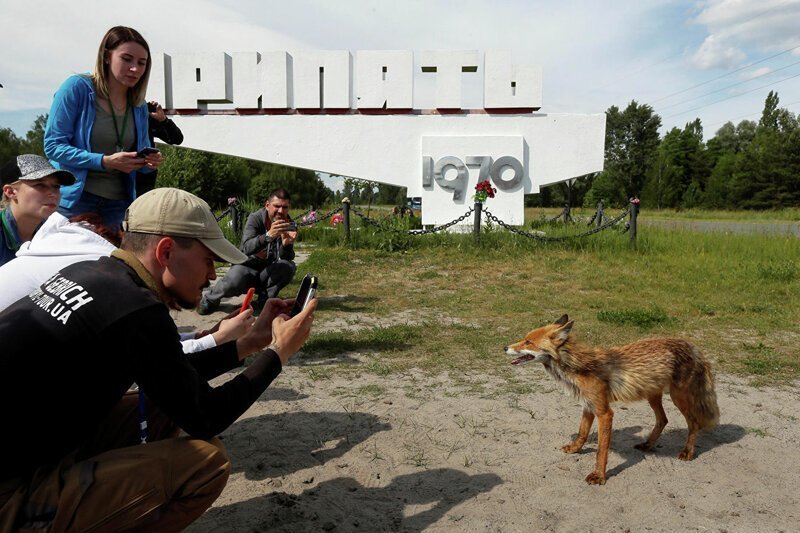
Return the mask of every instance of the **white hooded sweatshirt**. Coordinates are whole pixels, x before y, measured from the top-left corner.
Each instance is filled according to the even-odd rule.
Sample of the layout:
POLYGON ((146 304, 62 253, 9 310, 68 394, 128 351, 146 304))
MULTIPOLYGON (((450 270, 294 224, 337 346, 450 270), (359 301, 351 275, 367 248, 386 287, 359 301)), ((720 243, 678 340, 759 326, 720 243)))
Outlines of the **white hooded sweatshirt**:
MULTIPOLYGON (((63 216, 56 212, 51 215, 37 231, 31 241, 23 243, 17 253, 17 257, 0 267, 0 313, 18 300, 28 295, 60 270, 72 264, 84 261, 95 261, 102 257, 109 257, 115 246, 92 230, 78 223, 71 223, 63 216)), ((214 347, 216 343, 212 335, 207 335, 195 340, 192 334, 182 334, 184 353, 191 353, 214 347)))
POLYGON ((37 289, 45 281, 65 267, 81 261, 93 261, 110 254, 115 249, 114 245, 88 228, 77 223, 71 223, 63 216, 56 212, 49 217, 38 230, 31 241, 23 243, 17 253, 17 258, 0 267, 0 311, 37 289))

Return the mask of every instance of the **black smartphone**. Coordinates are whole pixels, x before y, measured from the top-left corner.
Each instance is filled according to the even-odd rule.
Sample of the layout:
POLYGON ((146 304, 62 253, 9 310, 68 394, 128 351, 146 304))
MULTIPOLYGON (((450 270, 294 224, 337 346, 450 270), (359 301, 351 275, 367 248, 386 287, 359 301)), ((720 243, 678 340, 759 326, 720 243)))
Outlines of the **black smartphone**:
POLYGON ((158 149, 150 147, 147 147, 137 152, 136 157, 137 158, 143 158, 149 155, 159 153, 161 152, 158 149))
POLYGON ((314 298, 316 294, 318 278, 312 274, 306 274, 302 281, 296 297, 294 305, 290 312, 290 316, 293 317, 302 311, 310 301, 314 298))

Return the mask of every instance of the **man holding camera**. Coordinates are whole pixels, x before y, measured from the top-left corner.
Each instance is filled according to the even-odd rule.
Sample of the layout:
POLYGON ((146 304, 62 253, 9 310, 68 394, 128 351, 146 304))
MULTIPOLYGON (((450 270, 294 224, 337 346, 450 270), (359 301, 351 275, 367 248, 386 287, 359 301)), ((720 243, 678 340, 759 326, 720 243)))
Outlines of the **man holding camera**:
POLYGON ((233 265, 223 279, 205 292, 198 308, 198 313, 202 315, 209 314, 217 309, 222 298, 238 296, 247 292, 249 288, 254 287, 259 297, 254 306, 261 307, 268 298, 275 298, 281 289, 291 281, 296 271, 296 266, 293 260, 295 256, 293 245, 297 235, 296 225, 289 219, 290 193, 285 188, 277 188, 270 192, 264 207, 249 216, 243 233, 240 249, 248 256, 248 260, 239 265, 233 265))
POLYGON ((230 472, 230 461, 217 435, 237 420, 260 396, 309 336, 316 301, 290 319, 291 300, 271 300, 243 337, 191 355, 184 354, 170 309, 193 309, 200 299, 202 288, 215 278, 214 260, 241 262, 247 257, 226 240, 206 202, 186 191, 160 187, 138 198, 126 209, 122 245, 111 256, 67 266, 0 314, 0 412, 4 429, 0 459, 0 531, 37 530, 60 531, 181 531, 205 511, 223 491, 230 472), (213 386, 207 381, 238 366, 246 356, 267 346, 245 369, 223 384, 213 386), (135 381, 141 392, 127 392, 135 381))

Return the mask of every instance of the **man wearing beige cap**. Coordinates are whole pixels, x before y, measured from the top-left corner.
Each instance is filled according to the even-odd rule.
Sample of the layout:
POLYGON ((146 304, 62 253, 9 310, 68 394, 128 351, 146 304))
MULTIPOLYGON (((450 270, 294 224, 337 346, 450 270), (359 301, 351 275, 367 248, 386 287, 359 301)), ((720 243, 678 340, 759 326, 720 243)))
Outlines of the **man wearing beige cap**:
POLYGON ((205 287, 215 278, 214 259, 238 263, 246 257, 224 238, 207 204, 190 193, 162 187, 140 197, 127 209, 122 246, 109 257, 68 266, 0 314, 0 417, 3 421, 3 452, 0 456, 0 531, 33 528, 61 531, 149 529, 170 531, 183 529, 206 510, 220 494, 230 473, 230 462, 217 435, 229 426, 256 400, 308 337, 316 301, 291 320, 286 315, 292 302, 272 299, 248 333, 235 341, 188 356, 184 355, 169 308, 195 308, 205 287), (267 349, 233 379, 215 388, 207 381, 239 365, 242 358, 268 345, 267 349), (135 381, 142 394, 125 393, 135 381), (180 428, 187 434, 177 437, 180 428))

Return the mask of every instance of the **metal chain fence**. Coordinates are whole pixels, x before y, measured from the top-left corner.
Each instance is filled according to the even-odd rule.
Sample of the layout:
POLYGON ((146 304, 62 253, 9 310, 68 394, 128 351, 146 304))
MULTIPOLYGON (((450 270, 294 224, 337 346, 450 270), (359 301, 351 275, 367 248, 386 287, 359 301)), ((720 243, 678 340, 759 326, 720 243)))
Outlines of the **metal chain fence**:
POLYGON ((220 221, 231 213, 231 207, 229 206, 228 208, 223 211, 217 216, 215 217, 217 222, 221 222, 220 221))
MULTIPOLYGON (((445 224, 427 229, 415 229, 405 230, 407 234, 415 236, 429 234, 439 232, 463 221, 474 213, 474 208, 470 208, 467 212, 454 220, 445 224)), ((369 217, 355 208, 351 207, 351 211, 354 213, 367 223, 381 230, 399 232, 404 231, 398 229, 389 227, 369 217)))
MULTIPOLYGON (((297 225, 299 227, 309 227, 326 220, 332 217, 343 210, 343 206, 340 206, 323 215, 304 221, 298 222, 297 225)), ((308 210, 307 212, 295 218, 295 219, 306 216, 312 211, 308 210)))
POLYGON ((625 218, 630 210, 628 206, 620 215, 602 225, 579 234, 564 236, 560 236, 554 237, 526 232, 504 222, 498 218, 489 211, 484 208, 484 213, 487 218, 505 229, 511 232, 524 237, 540 241, 555 242, 584 237, 597 233, 615 225, 625 218))
POLYGON ((467 212, 459 217, 448 223, 428 229, 422 229, 408 230, 409 235, 423 235, 437 232, 448 228, 466 219, 474 213, 474 208, 470 208, 467 212))
MULTIPOLYGON (((596 213, 589 222, 590 225, 600 215, 604 223, 587 231, 578 234, 559 236, 549 236, 522 230, 503 221, 486 209, 481 210, 487 220, 515 234, 530 239, 547 242, 557 242, 586 237, 615 226, 625 218, 630 212, 630 206, 628 206, 616 217, 610 220, 600 211, 596 213)), ((407 234, 413 236, 425 235, 440 232, 464 221, 475 213, 475 208, 471 207, 466 213, 447 223, 426 229, 418 229, 402 230, 388 225, 372 218, 352 206, 348 209, 369 225, 379 230, 407 234)), ((314 217, 297 223, 297 227, 309 227, 329 219, 344 210, 344 206, 340 206, 323 215, 314 217)), ((556 216, 537 223, 535 227, 543 224, 556 222, 564 217, 564 210, 556 216)), ((218 222, 227 216, 233 214, 234 206, 230 206, 216 217, 218 222)), ((622 234, 630 230, 630 221, 623 227, 622 234)), ((307 217, 313 210, 309 210, 295 218, 307 217)), ((239 213, 245 217, 248 213, 239 213)))

